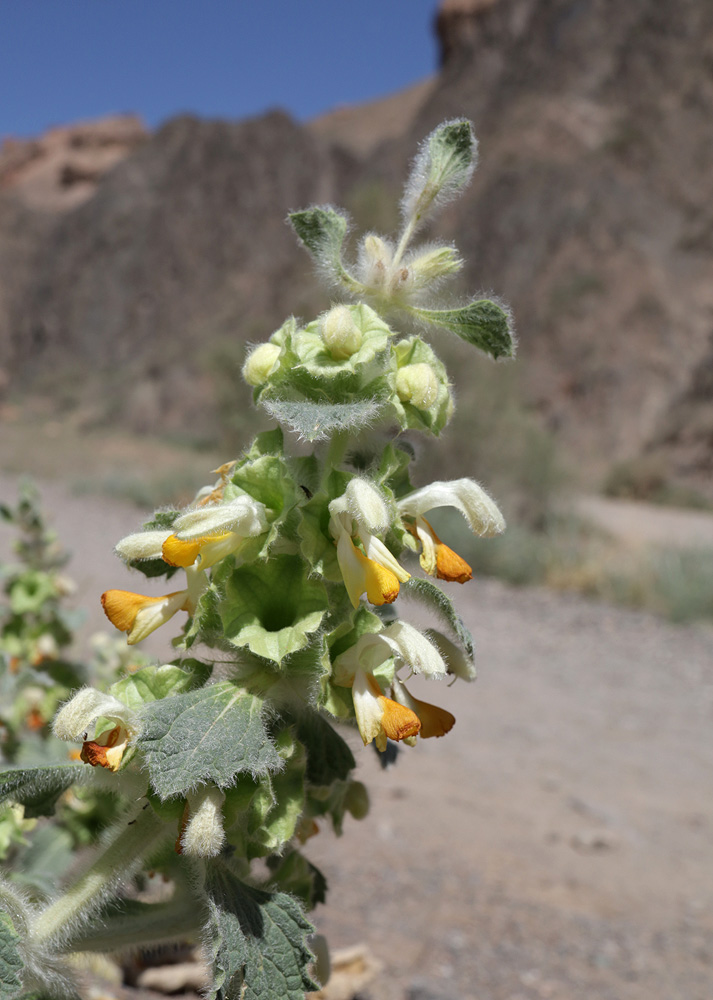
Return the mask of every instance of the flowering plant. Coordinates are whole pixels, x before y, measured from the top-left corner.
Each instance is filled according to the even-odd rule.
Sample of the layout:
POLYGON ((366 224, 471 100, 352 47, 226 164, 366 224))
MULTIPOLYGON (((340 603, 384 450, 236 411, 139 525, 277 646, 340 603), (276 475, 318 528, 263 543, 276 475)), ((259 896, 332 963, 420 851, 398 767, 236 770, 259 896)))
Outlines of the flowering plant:
POLYGON ((494 501, 476 482, 465 478, 414 488, 408 475, 414 454, 402 431, 439 435, 452 415, 453 401, 446 370, 417 329, 444 327, 495 359, 514 354, 510 313, 498 302, 482 297, 457 308, 433 309, 430 296, 463 266, 455 247, 434 243, 412 247, 413 238, 440 205, 463 190, 475 166, 476 142, 469 121, 445 122, 426 139, 415 161, 402 202, 403 229, 395 243, 371 232, 361 239, 354 263, 344 260, 348 218, 329 206, 292 213, 292 227, 335 292, 335 305, 305 325, 292 316, 266 342, 250 349, 242 371, 256 401, 278 424, 258 436, 241 458, 223 465, 186 510, 161 510, 139 531, 118 542, 117 555, 145 576, 180 579, 163 597, 110 589, 101 597, 106 615, 133 645, 181 613, 188 615, 175 642, 175 660, 130 671, 105 691, 84 686, 65 703, 54 718, 54 735, 79 745, 81 761, 7 770, 0 775, 1 796, 49 816, 62 793, 77 783, 111 789, 126 805, 82 873, 56 898, 33 898, 8 879, 0 885, 0 996, 76 996, 71 955, 184 939, 202 939, 212 970, 209 998, 300 998, 327 974, 310 953, 310 925, 303 911, 324 899, 326 883, 301 846, 327 820, 339 834, 347 813, 358 819, 368 810, 367 789, 352 777, 355 757, 335 724, 356 725, 363 741, 384 752, 389 740, 409 744, 448 733, 456 720, 449 711, 413 697, 407 686, 410 677, 474 679, 472 637, 442 589, 411 566, 415 554, 426 576, 465 584, 471 567, 439 538, 426 517, 433 508, 452 505, 479 537, 502 532, 505 523, 494 501), (163 872, 173 887, 170 899, 149 903, 121 890, 145 867, 163 872), (423 632, 394 612, 401 591, 435 611, 443 626, 423 632))

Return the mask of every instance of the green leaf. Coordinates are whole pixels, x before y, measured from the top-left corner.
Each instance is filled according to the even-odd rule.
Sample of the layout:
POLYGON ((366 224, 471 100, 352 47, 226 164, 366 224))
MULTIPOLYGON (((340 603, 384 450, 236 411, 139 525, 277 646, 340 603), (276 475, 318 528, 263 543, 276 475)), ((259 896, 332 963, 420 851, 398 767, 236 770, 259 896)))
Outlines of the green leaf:
POLYGON ((21 939, 15 931, 9 914, 5 910, 0 910, 0 1000, 15 1000, 22 995, 22 983, 20 974, 24 966, 19 947, 21 939))
POLYGON ((236 774, 243 772, 258 775, 283 767, 282 761, 268 737, 262 720, 263 700, 227 681, 148 704, 141 713, 142 730, 137 742, 146 759, 153 787, 162 799, 184 793, 200 783, 210 781, 223 788, 231 784, 236 774))
POLYGON ((408 311, 427 323, 446 328, 468 343, 495 359, 503 357, 514 357, 516 348, 511 311, 494 301, 482 298, 473 302, 462 308, 445 310, 431 310, 415 307, 408 307, 408 311))
POLYGON ((323 873, 298 851, 293 849, 281 857, 274 855, 267 859, 267 865, 272 874, 272 882, 281 890, 299 898, 309 911, 318 904, 326 902, 327 881, 323 873))
POLYGON ((305 247, 312 255, 322 270, 331 278, 352 291, 362 290, 362 286, 347 271, 342 262, 342 250, 348 227, 348 221, 345 215, 328 206, 320 206, 288 214, 288 218, 295 232, 305 247))
POLYGON ((210 942, 212 946, 214 981, 207 995, 210 1000, 304 1000, 305 991, 319 988, 308 973, 308 966, 313 957, 307 948, 306 937, 313 930, 295 899, 283 893, 270 893, 248 886, 233 875, 224 863, 217 861, 207 865, 206 888, 208 897, 210 942))
POLYGON ((186 692, 206 679, 206 674, 202 675, 188 672, 175 665, 167 664, 158 666, 147 666, 127 676, 111 686, 110 693, 131 709, 139 708, 145 704, 170 696, 186 692))
POLYGON ((309 783, 315 786, 329 786, 335 780, 346 780, 352 769, 357 765, 350 748, 329 722, 316 712, 307 710, 296 718, 296 736, 307 750, 307 765, 306 776, 309 783))
POLYGON ((261 404, 273 418, 287 425, 302 438, 311 442, 330 438, 335 432, 348 430, 355 431, 372 425, 382 414, 386 405, 381 399, 360 401, 349 403, 326 404, 303 401, 261 399, 261 404))
POLYGON ((473 639, 471 634, 462 621, 452 602, 440 588, 429 581, 421 578, 413 577, 402 586, 402 592, 404 596, 414 599, 436 613, 455 636, 472 661, 474 653, 473 639))
MULTIPOLYGON (((187 624, 187 628, 182 638, 174 641, 175 645, 188 649, 197 641, 213 647, 226 648, 226 644, 223 639, 223 630, 218 608, 219 596, 214 582, 201 596, 198 601, 193 615, 187 624)), ((215 580, 228 565, 229 560, 225 560, 224 564, 215 568, 213 572, 215 580)))
POLYGON ((471 123, 465 119, 442 123, 424 141, 414 162, 412 170, 406 185, 402 205, 403 218, 407 221, 412 220, 418 226, 431 214, 434 209, 443 205, 459 194, 469 181, 475 168, 477 157, 477 143, 471 123))
POLYGON ((45 825, 36 829, 31 836, 29 846, 22 853, 15 878, 20 884, 34 888, 47 897, 53 895, 58 884, 74 859, 73 840, 68 831, 54 825, 45 825))
POLYGON ((25 819, 52 815, 57 800, 62 793, 74 783, 88 780, 91 776, 91 768, 76 763, 25 769, 10 770, 0 773, 0 802, 10 800, 25 806, 25 819))
POLYGON ((226 638, 235 646, 247 646, 256 654, 279 664, 288 656, 310 644, 310 635, 317 631, 327 610, 327 596, 322 582, 306 577, 304 561, 296 556, 278 555, 263 563, 250 564, 234 569, 226 582, 226 596, 220 608, 226 638))

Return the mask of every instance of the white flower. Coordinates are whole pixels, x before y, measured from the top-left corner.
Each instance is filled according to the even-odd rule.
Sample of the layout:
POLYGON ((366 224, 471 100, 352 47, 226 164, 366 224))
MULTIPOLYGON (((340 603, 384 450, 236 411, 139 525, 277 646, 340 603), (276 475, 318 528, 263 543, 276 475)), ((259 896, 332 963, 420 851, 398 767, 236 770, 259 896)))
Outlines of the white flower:
POLYGON ((329 530, 337 542, 337 558, 350 599, 354 607, 358 607, 361 595, 366 592, 368 601, 376 605, 393 602, 399 593, 399 584, 411 578, 376 534, 386 531, 390 522, 388 507, 376 488, 364 479, 355 476, 349 483, 344 494, 329 504, 330 520, 329 530), (362 545, 364 552, 353 542, 355 536, 362 545))
POLYGON ((84 742, 80 758, 93 766, 100 766, 115 772, 119 767, 124 753, 129 742, 136 734, 138 730, 133 714, 127 706, 112 696, 88 687, 79 691, 57 714, 53 727, 56 736, 64 740, 84 742), (113 721, 116 725, 95 735, 91 741, 86 739, 88 732, 100 718, 113 721))
POLYGON ((505 522, 496 504, 478 484, 468 478, 447 482, 436 482, 417 490, 398 501, 397 507, 409 531, 421 542, 422 548, 420 563, 425 572, 444 580, 464 583, 472 578, 472 569, 464 559, 442 542, 430 524, 423 515, 432 509, 443 506, 455 507, 464 517, 474 534, 490 536, 505 530, 505 522))

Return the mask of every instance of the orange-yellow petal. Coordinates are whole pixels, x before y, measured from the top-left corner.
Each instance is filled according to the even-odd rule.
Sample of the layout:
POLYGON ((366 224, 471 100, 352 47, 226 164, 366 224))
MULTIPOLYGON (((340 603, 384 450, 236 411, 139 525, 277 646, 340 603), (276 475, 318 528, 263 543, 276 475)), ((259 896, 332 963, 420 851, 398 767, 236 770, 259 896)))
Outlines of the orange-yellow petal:
POLYGON ((415 713, 408 708, 399 704, 391 699, 381 695, 379 701, 382 711, 381 723, 386 736, 393 741, 398 741, 418 734, 422 727, 422 722, 415 713))
POLYGON ((371 604, 380 605, 393 602, 399 594, 399 581, 393 572, 366 556, 356 547, 348 533, 342 532, 337 543, 337 557, 347 591, 354 608, 358 607, 360 597, 365 591, 371 604))
POLYGON ((172 566, 185 568, 193 565, 199 554, 202 546, 206 540, 204 538, 187 541, 180 540, 174 533, 163 543, 162 550, 162 560, 172 566))
POLYGON ((151 597, 121 590, 109 590, 102 595, 101 600, 105 613, 114 626, 121 631, 127 632, 127 643, 132 644, 139 641, 170 618, 179 610, 187 610, 188 595, 187 591, 174 592, 160 597, 151 597))
POLYGON ((421 721, 420 734, 422 738, 440 737, 449 732, 455 724, 455 717, 447 710, 438 706, 414 698, 406 688, 404 684, 396 679, 393 684, 393 693, 399 704, 411 710, 421 721))
POLYGON ((466 561, 446 545, 439 541, 436 547, 436 564, 437 578, 444 580, 463 584, 472 579, 472 569, 466 561))
POLYGON ((364 566, 367 598, 373 605, 380 605, 393 602, 399 594, 400 584, 398 579, 393 572, 364 556, 357 549, 357 555, 364 560, 364 566))

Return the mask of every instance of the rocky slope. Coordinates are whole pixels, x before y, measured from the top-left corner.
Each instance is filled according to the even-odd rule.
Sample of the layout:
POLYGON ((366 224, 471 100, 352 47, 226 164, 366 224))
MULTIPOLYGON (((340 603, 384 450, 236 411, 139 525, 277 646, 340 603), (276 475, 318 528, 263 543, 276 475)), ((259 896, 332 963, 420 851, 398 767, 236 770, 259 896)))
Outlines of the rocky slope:
MULTIPOLYGON (((713 173, 713 7, 694 0, 444 0, 436 24, 443 55, 439 75, 405 93, 363 108, 344 109, 302 128, 280 113, 238 123, 175 119, 147 139, 133 131, 112 162, 75 170, 62 198, 40 200, 25 180, 0 162, 0 362, 8 388, 39 386, 71 403, 81 402, 93 382, 112 403, 106 413, 138 428, 197 432, 216 420, 216 373, 236 375, 242 341, 263 338, 292 310, 308 316, 324 302, 312 289, 308 263, 281 220, 289 209, 325 199, 350 206, 358 220, 373 226, 399 184, 416 142, 445 117, 472 117, 481 141, 482 162, 466 199, 443 214, 435 235, 456 241, 470 263, 461 287, 494 289, 512 303, 518 322, 526 392, 544 422, 596 473, 609 462, 655 448, 663 449, 675 472, 704 486, 712 452, 708 391, 713 354, 713 173)), ((459 385, 463 413, 468 416, 469 387, 459 385)), ((53 177, 71 178, 65 163, 53 177)))

